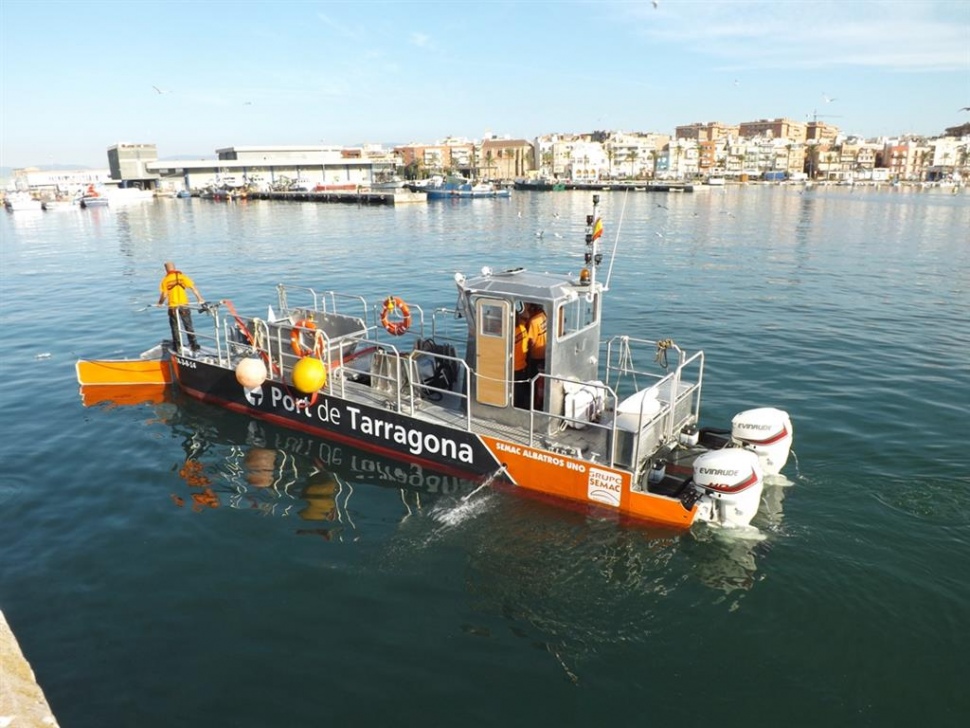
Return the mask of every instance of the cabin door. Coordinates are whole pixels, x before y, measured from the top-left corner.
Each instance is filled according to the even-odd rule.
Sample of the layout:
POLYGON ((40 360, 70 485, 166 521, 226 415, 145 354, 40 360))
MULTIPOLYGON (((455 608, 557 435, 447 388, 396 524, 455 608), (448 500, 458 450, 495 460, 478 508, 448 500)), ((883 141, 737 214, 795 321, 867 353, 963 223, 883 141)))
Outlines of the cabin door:
POLYGON ((475 398, 479 403, 501 407, 508 407, 510 399, 511 337, 512 333, 510 305, 508 301, 496 299, 477 299, 476 304, 476 322, 475 398))

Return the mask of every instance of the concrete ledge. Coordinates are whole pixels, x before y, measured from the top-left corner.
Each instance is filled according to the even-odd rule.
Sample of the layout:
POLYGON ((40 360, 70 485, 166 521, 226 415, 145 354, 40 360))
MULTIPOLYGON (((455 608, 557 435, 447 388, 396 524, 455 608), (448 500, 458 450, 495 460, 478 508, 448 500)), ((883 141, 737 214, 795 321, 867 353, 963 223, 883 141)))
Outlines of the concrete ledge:
POLYGON ((50 728, 58 725, 30 666, 26 660, 1 610, 0 613, 0 728, 50 728))

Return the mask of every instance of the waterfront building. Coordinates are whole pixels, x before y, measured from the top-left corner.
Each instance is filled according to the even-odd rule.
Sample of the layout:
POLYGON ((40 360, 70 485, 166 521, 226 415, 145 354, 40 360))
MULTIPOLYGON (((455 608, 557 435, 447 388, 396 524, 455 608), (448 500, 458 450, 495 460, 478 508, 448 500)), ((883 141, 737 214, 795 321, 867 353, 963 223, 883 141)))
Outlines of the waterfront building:
POLYGON ((609 135, 603 144, 609 167, 608 176, 613 178, 640 179, 654 176, 655 161, 659 153, 670 141, 670 135, 654 134, 633 134, 616 132, 609 135))
POLYGON ((678 179, 693 179, 699 175, 699 149, 696 140, 676 139, 670 141, 665 150, 658 157, 658 171, 657 176, 661 178, 678 179))
POLYGON ((906 139, 902 140, 890 140, 885 144, 882 155, 882 166, 888 168, 891 179, 902 180, 920 180, 924 178, 925 171, 933 152, 931 147, 915 139, 906 139))
POLYGON ((555 162, 555 170, 562 169, 565 177, 577 182, 597 182, 608 167, 608 161, 602 144, 587 137, 584 139, 559 142, 553 145, 553 151, 555 162))
POLYGON ((970 133, 961 139, 954 137, 941 137, 929 142, 932 152, 930 160, 930 167, 927 171, 927 180, 952 180, 960 177, 959 169, 967 167, 970 156, 970 133))
POLYGON ((39 197, 65 195, 72 195, 78 191, 86 188, 90 185, 98 186, 110 182, 111 176, 108 169, 97 169, 61 170, 51 169, 45 170, 34 167, 13 169, 12 176, 6 186, 7 192, 22 191, 34 193, 39 197))
POLYGON ((413 143, 396 146, 393 151, 400 159, 406 177, 410 179, 421 179, 450 172, 461 174, 471 177, 478 177, 477 167, 480 163, 475 142, 466 139, 449 137, 434 144, 423 144, 413 143))
POLYGON ((392 173, 400 163, 400 158, 376 144, 358 147, 315 146, 255 146, 229 147, 216 150, 217 159, 185 160, 157 160, 144 163, 146 171, 157 176, 158 188, 165 190, 177 189, 198 190, 215 187, 248 187, 259 190, 304 188, 347 189, 370 185, 392 173))
POLYGON ((535 150, 530 142, 520 139, 492 139, 483 140, 479 154, 478 154, 482 171, 481 177, 485 179, 502 180, 510 180, 527 177, 535 168, 535 150))
POLYGON ((118 143, 108 148, 107 152, 110 175, 113 180, 121 181, 146 189, 154 188, 159 176, 156 172, 147 170, 147 163, 156 161, 158 157, 156 144, 142 143, 118 143))

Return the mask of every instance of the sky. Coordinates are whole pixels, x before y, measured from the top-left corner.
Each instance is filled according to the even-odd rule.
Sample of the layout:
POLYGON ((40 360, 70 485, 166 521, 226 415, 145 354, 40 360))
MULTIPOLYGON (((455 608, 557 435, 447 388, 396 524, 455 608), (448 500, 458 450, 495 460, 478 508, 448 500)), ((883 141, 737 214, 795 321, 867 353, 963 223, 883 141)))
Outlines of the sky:
POLYGON ((0 0, 0 167, 74 164, 106 168, 108 147, 118 143, 155 143, 161 158, 203 158, 231 146, 433 143, 449 136, 481 140, 486 134, 531 139, 541 134, 602 130, 673 133, 677 125, 715 121, 730 124, 766 118, 826 121, 856 136, 941 135, 944 129, 970 119, 970 61, 970 3, 966 0, 772 0, 653 0, 418 2, 398 1, 107 0, 0 0))

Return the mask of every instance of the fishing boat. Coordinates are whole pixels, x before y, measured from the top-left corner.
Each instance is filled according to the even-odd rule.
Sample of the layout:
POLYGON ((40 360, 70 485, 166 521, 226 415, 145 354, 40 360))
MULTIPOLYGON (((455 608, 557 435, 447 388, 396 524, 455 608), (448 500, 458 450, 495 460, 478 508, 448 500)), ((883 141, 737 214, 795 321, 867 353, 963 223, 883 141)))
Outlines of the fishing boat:
POLYGON ((600 513, 682 530, 700 521, 728 528, 747 528, 758 511, 766 479, 778 476, 788 461, 793 433, 789 414, 772 406, 743 410, 724 428, 701 427, 700 415, 704 352, 688 352, 671 340, 643 335, 602 337, 602 310, 610 285, 596 274, 603 260, 598 195, 593 195, 592 213, 585 217, 584 266, 578 273, 547 273, 518 268, 496 270, 486 267, 474 275, 454 274, 458 301, 451 307, 427 307, 393 294, 372 302, 360 295, 281 284, 264 317, 243 317, 229 300, 201 305, 196 322, 197 353, 179 341, 166 341, 135 360, 78 362, 78 380, 84 387, 88 376, 141 386, 164 386, 166 365, 174 385, 195 399, 244 415, 395 459, 600 513), (521 399, 514 369, 517 323, 526 310, 546 319, 545 364, 531 370, 521 399))
POLYGON ((449 176, 433 182, 424 187, 428 200, 439 199, 472 198, 509 198, 511 193, 508 188, 503 188, 487 182, 474 183, 468 178, 457 176, 449 176))

